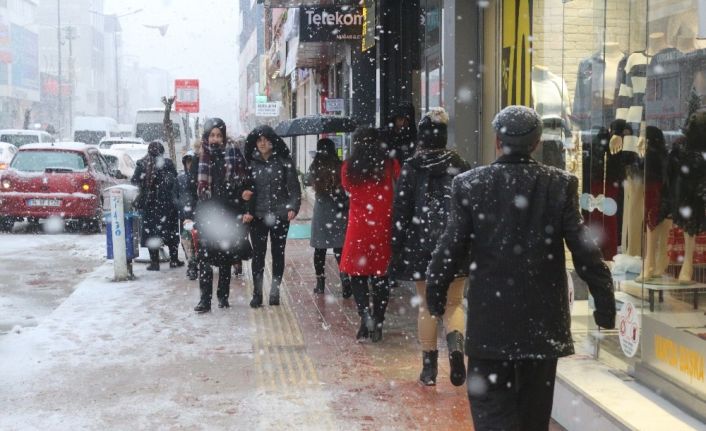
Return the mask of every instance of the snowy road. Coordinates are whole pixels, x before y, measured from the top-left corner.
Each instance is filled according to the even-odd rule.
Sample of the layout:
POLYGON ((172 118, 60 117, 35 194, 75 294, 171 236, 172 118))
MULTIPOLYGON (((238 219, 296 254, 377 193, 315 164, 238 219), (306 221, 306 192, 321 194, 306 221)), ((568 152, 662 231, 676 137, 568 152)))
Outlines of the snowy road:
POLYGON ((60 234, 55 235, 14 233, 0 235, 0 337, 13 329, 19 330, 23 327, 35 326, 53 311, 71 294, 78 283, 104 261, 105 251, 105 240, 103 235, 60 234))

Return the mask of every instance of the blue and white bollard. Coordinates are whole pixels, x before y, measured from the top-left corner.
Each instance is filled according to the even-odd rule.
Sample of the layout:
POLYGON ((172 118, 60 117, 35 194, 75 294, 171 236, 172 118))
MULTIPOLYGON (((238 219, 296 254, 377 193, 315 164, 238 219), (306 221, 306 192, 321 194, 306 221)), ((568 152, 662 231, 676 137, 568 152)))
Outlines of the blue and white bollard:
POLYGON ((123 192, 120 188, 110 189, 110 205, 113 255, 114 267, 114 281, 123 281, 131 279, 131 275, 129 270, 127 258, 126 242, 125 238, 126 232, 124 208, 124 201, 123 192))

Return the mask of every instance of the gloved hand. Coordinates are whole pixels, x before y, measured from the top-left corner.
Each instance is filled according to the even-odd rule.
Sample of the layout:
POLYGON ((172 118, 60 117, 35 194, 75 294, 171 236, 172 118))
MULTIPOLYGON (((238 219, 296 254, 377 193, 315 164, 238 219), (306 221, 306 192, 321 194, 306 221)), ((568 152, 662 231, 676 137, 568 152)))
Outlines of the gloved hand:
POLYGON ((594 311, 594 320, 597 325, 602 328, 607 329, 615 329, 616 312, 609 313, 594 311))
POLYGON ((441 317, 445 314, 446 295, 446 290, 442 290, 441 288, 427 285, 426 301, 428 310, 432 316, 441 317))

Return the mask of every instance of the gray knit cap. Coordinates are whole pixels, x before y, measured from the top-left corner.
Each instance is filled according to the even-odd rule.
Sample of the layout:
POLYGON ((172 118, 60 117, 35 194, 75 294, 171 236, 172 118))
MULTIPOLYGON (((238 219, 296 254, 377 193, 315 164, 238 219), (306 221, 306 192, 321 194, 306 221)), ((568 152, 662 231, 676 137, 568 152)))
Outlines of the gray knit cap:
POLYGON ((529 153, 534 145, 541 136, 542 132, 542 119, 534 109, 518 105, 512 105, 505 108, 498 113, 492 121, 492 125, 502 145, 512 153, 529 153))

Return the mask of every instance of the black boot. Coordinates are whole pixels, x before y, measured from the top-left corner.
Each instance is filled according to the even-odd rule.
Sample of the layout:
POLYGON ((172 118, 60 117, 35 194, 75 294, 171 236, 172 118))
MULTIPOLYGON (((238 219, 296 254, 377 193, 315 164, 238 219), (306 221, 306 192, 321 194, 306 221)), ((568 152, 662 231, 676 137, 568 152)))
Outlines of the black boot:
POLYGON ((253 274, 253 296, 250 302, 250 306, 253 308, 257 308, 262 306, 263 300, 263 274, 253 274))
POLYGON ((190 260, 188 264, 187 272, 187 276, 189 280, 195 280, 198 278, 198 274, 197 263, 195 260, 190 260))
POLYGON ((316 294, 323 294, 325 291, 325 277, 324 275, 318 276, 317 274, 317 281, 316 286, 313 291, 316 294))
POLYGON ((242 260, 238 260, 233 263, 233 276, 237 278, 241 278, 243 274, 242 270, 243 266, 242 264, 242 260))
POLYGON ((420 374, 419 379, 422 384, 426 386, 431 386, 436 385, 436 380, 438 372, 438 349, 433 351, 423 351, 423 368, 420 374))
POLYGON ((230 273, 231 269, 229 265, 228 267, 219 267, 219 276, 217 292, 218 300, 218 308, 230 308, 228 300, 230 291, 230 273), (220 273, 227 271, 229 273, 223 275, 220 273))
POLYGON ((340 275, 342 286, 342 296, 345 300, 346 299, 351 297, 353 293, 351 283, 350 277, 346 274, 344 273, 340 273, 340 275))
POLYGON ((460 386, 464 384, 466 379, 466 369, 464 359, 464 335, 458 331, 453 331, 447 334, 447 338, 450 366, 450 377, 451 383, 455 386, 460 386))
POLYGON ((195 312, 202 313, 209 312, 211 309, 212 287, 212 278, 213 274, 209 266, 208 268, 202 267, 199 275, 200 301, 194 309, 195 312))
POLYGON ((361 316, 361 321, 359 329, 356 335, 356 340, 360 340, 365 339, 370 337, 370 333, 374 328, 374 322, 372 318, 366 310, 361 316))
POLYGON ((174 268, 181 267, 185 265, 185 262, 178 259, 178 247, 176 246, 170 246, 169 248, 170 260, 170 268, 174 268))
POLYGON ((382 341, 382 332, 383 322, 384 321, 375 319, 374 322, 374 329, 370 332, 371 341, 375 343, 378 342, 382 341))
POLYGON ((149 251, 150 259, 150 263, 147 267, 148 272, 149 271, 159 271, 160 269, 159 254, 159 249, 150 249, 149 251))
POLYGON ((273 279, 270 292, 269 301, 269 306, 280 306, 280 286, 281 280, 273 279))

